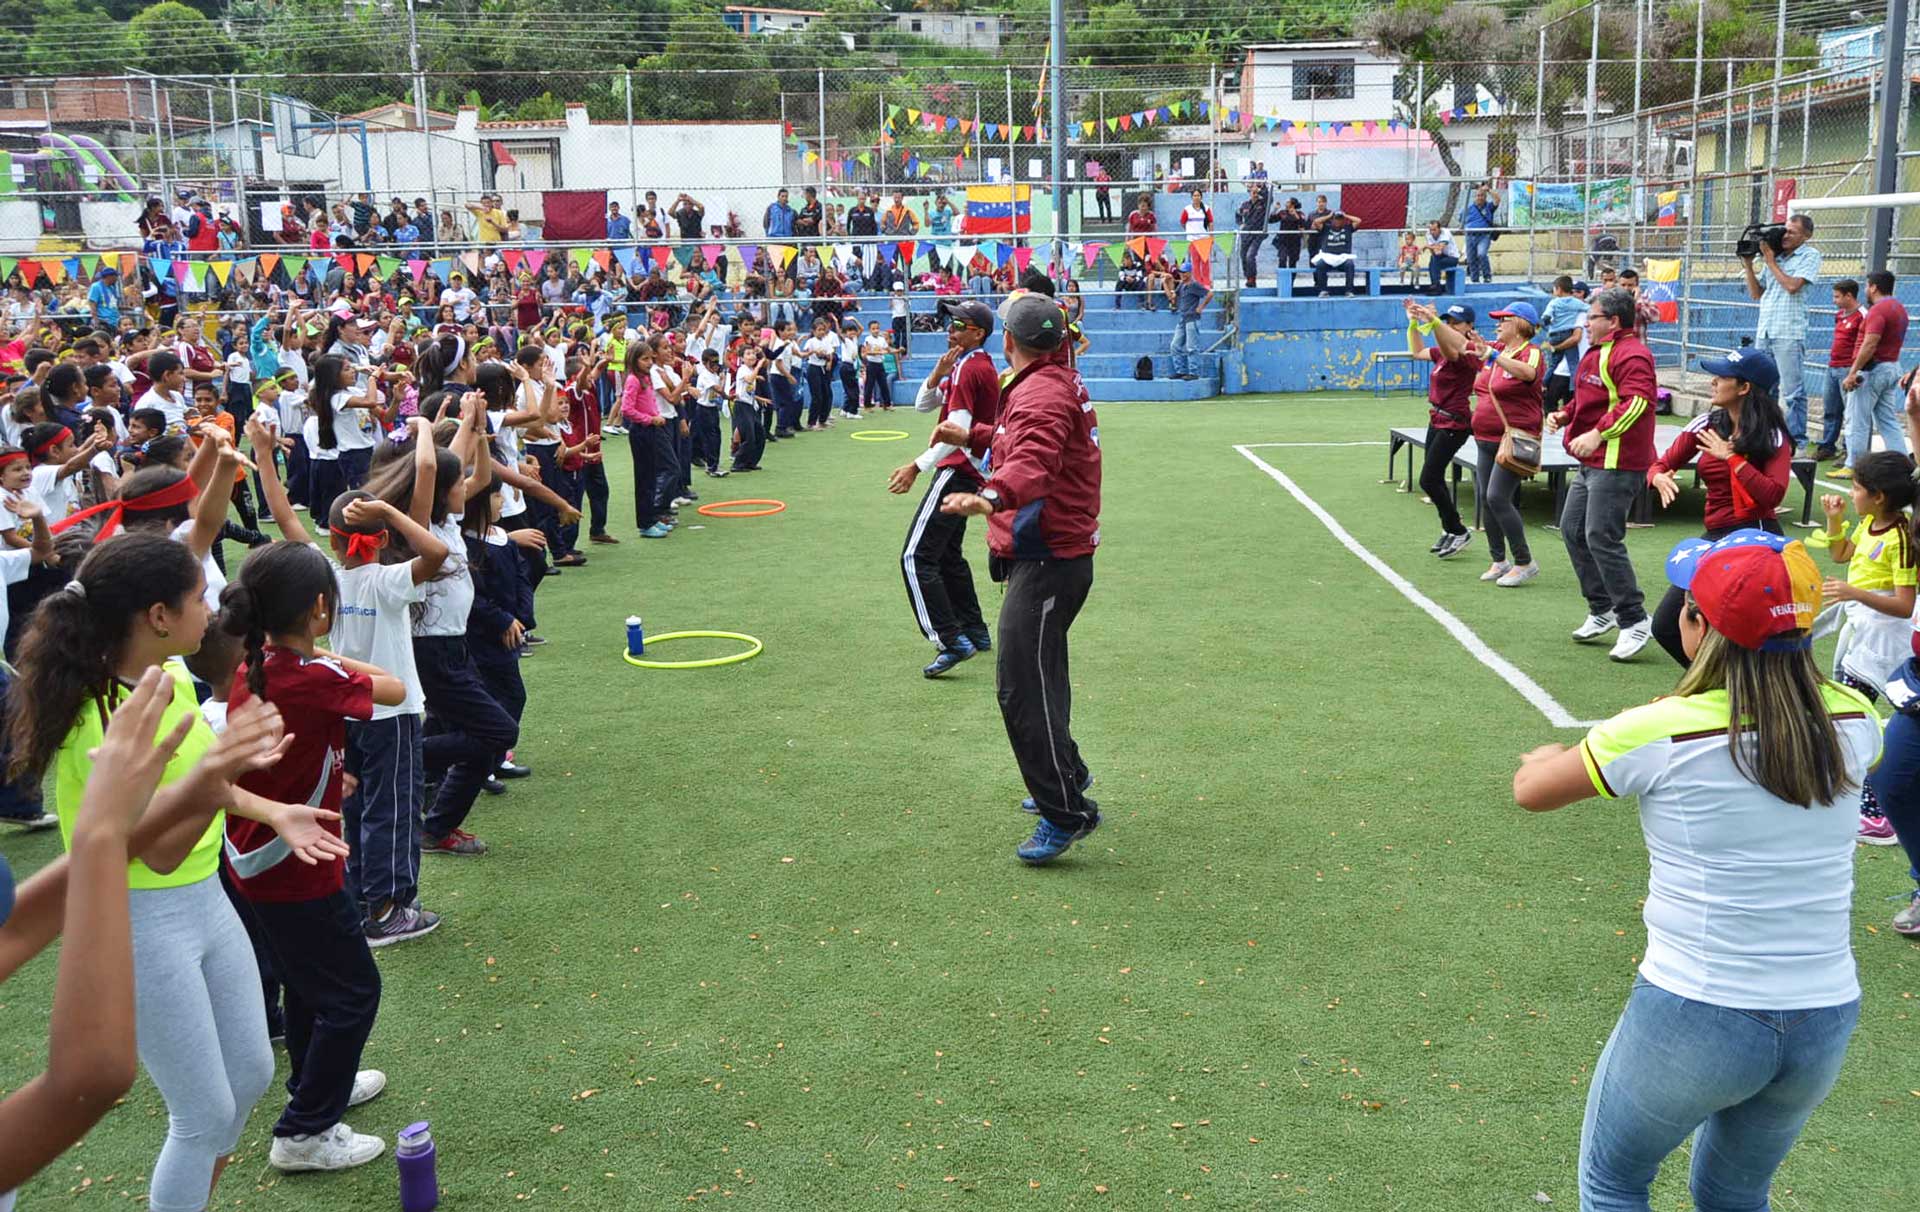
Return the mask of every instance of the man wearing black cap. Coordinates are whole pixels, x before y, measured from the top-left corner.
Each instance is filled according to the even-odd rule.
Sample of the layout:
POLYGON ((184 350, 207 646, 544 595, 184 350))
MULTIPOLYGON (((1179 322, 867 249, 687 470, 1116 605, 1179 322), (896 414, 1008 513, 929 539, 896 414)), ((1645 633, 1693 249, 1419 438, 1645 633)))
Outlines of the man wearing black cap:
POLYGON ((948 346, 921 387, 915 401, 917 411, 941 410, 940 422, 967 429, 965 444, 934 439, 920 456, 892 472, 887 490, 904 495, 922 472, 935 472, 910 527, 901 558, 908 598, 920 629, 939 651, 922 673, 936 679, 961 662, 992 647, 964 551, 966 515, 941 512, 940 505, 951 494, 976 494, 982 485, 979 464, 999 411, 1000 385, 991 355, 982 347, 993 329, 994 313, 978 300, 944 301, 941 309, 948 317, 948 346))
POLYGON ((1068 363, 1066 316, 1056 301, 1042 294, 1015 292, 999 312, 1010 373, 1002 390, 999 424, 968 429, 948 421, 936 429, 936 440, 956 443, 990 437, 990 474, 978 493, 951 493, 940 506, 942 513, 988 517, 991 576, 1006 587, 998 628, 997 692, 1005 727, 1030 798, 1022 806, 1041 818, 1032 836, 1015 850, 1020 860, 1036 866, 1053 860, 1100 825, 1097 805, 1084 794, 1092 779, 1071 735, 1067 635, 1092 586, 1094 549, 1098 546, 1101 467, 1097 417, 1079 376, 1068 363))

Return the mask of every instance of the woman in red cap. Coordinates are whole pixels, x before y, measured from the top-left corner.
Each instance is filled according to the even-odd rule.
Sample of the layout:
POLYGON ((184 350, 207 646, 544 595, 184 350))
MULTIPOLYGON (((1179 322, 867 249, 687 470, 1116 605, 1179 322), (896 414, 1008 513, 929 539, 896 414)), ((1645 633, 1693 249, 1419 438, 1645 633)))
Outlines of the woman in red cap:
POLYGON ((1580 1207, 1590 1209, 1648 1209, 1650 1188, 1664 1159, 1693 1134, 1691 1186, 1699 1207, 1765 1208, 1773 1173, 1839 1074, 1861 1003, 1850 936, 1856 803, 1868 769, 1880 753, 1880 724, 1864 696, 1823 676, 1811 654, 1811 629, 1821 603, 1821 574, 1802 544, 1758 529, 1742 529, 1716 542, 1685 539, 1665 561, 1668 577, 1684 596, 1679 622, 1688 669, 1673 694, 1604 721, 1574 748, 1551 744, 1525 755, 1513 781, 1516 802, 1531 811, 1550 811, 1592 797, 1636 796, 1652 869, 1643 914, 1649 938, 1632 992, 1590 1080, 1579 1162, 1580 1207))
MULTIPOLYGON (((1778 369, 1770 354, 1744 348, 1725 357, 1704 359, 1700 367, 1713 376, 1709 411, 1692 421, 1647 471, 1647 484, 1656 491, 1663 507, 1671 506, 1679 491, 1676 473, 1693 463, 1698 482, 1706 487, 1704 539, 1717 540, 1737 529, 1753 527, 1780 534, 1774 511, 1787 492, 1794 448, 1777 400, 1778 369)), ((1679 620, 1685 595, 1681 589, 1671 586, 1652 615, 1653 637, 1684 669, 1690 662, 1682 646, 1679 620)))
POLYGON ((1540 319, 1533 305, 1520 301, 1488 314, 1498 324, 1493 344, 1470 337, 1467 349, 1484 364, 1473 384, 1472 432, 1476 451, 1476 491, 1479 495, 1492 562, 1479 578, 1502 587, 1516 587, 1535 578, 1541 569, 1534 561, 1517 504, 1520 477, 1496 461, 1503 438, 1510 432, 1538 439, 1543 426, 1543 351, 1532 342, 1540 319))

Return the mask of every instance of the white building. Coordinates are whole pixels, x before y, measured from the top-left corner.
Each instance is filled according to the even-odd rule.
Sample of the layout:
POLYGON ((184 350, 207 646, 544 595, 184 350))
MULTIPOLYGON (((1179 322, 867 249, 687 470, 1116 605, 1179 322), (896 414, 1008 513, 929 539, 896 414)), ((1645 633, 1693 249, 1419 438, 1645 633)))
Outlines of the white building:
POLYGON ((824 11, 728 5, 723 9, 723 18, 729 26, 742 35, 771 35, 804 30, 815 19, 825 16, 824 11))
POLYGON ((901 32, 924 38, 952 47, 991 51, 1000 49, 1002 37, 1011 34, 1011 21, 992 13, 973 14, 949 12, 916 11, 894 15, 895 26, 901 32))
POLYGON ((1295 121, 1340 122, 1387 120, 1395 116, 1394 82, 1402 67, 1398 60, 1376 54, 1364 40, 1252 44, 1247 46, 1241 72, 1239 108, 1257 115, 1279 113, 1295 121))

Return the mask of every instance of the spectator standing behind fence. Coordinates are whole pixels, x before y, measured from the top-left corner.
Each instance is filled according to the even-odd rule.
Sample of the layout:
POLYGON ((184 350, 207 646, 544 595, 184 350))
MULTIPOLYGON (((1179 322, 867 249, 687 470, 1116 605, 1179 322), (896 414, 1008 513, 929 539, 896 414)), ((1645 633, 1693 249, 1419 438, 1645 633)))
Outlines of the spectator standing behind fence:
POLYGON ((1597 292, 1588 309, 1587 327, 1591 345, 1575 373, 1570 406, 1547 416, 1548 431, 1563 430, 1566 451, 1583 465, 1567 490, 1559 526, 1589 609, 1589 615, 1571 634, 1580 643, 1619 629, 1619 637, 1608 655, 1619 662, 1633 658, 1651 638, 1651 624, 1624 541, 1627 515, 1644 484, 1646 472, 1654 461, 1655 401, 1659 385, 1652 355, 1634 332, 1634 299, 1618 288, 1597 292))
POLYGON ((1269 216, 1270 223, 1279 232, 1274 237, 1277 269, 1291 269, 1297 267, 1301 254, 1307 219, 1297 198, 1289 197, 1283 205, 1269 216))
POLYGON ((1813 457, 1821 462, 1844 457, 1840 443, 1844 430, 1846 392, 1842 384, 1852 366, 1866 314, 1859 303, 1859 283, 1852 279, 1845 279, 1832 285, 1832 298, 1835 310, 1834 332, 1830 349, 1823 403, 1822 432, 1813 457))
POLYGON ((803 190, 803 203, 794 216, 793 235, 798 238, 819 237, 822 233, 822 207, 819 201, 815 187, 806 185, 803 190))
MULTIPOLYGON (((509 220, 501 206, 497 195, 484 194, 479 201, 466 203, 466 209, 475 217, 474 239, 478 244, 490 244, 502 242, 506 237, 509 220)), ((443 238, 450 238, 450 233, 443 233, 443 238)))
POLYGON ((632 241, 632 222, 629 216, 622 214, 619 203, 610 201, 608 205, 608 212, 606 222, 608 239, 619 244, 632 241))
POLYGON ((1764 278, 1756 270, 1753 256, 1742 256, 1748 297, 1759 302, 1755 346, 1772 355, 1780 373, 1780 395, 1786 420, 1797 451, 1806 440, 1808 420, 1804 373, 1805 349, 1809 305, 1812 297, 1804 288, 1818 279, 1822 261, 1821 252, 1809 243, 1814 231, 1813 219, 1807 214, 1793 214, 1787 221, 1778 254, 1768 241, 1761 241, 1760 254, 1765 270, 1764 278))
POLYGON ((1156 230, 1157 224, 1153 207, 1151 192, 1143 192, 1137 197, 1135 209, 1127 215, 1127 230, 1130 235, 1151 234, 1156 230))
POLYGON ((1442 293, 1445 271, 1460 266, 1459 244, 1454 235, 1437 220, 1430 220, 1427 226, 1428 232, 1425 250, 1428 255, 1429 291, 1436 295, 1442 293))
POLYGON ((1179 285, 1174 293, 1173 306, 1176 321, 1170 345, 1171 378, 1194 381, 1198 376, 1194 371, 1195 357, 1199 351, 1201 317, 1213 298, 1211 289, 1195 280, 1190 273, 1177 270, 1172 272, 1179 285))
POLYGON ((1490 246, 1496 234, 1498 208, 1501 202, 1500 196, 1489 187, 1481 186, 1475 189, 1474 195, 1464 214, 1463 225, 1466 231, 1466 265, 1468 282, 1491 282, 1493 278, 1490 262, 1490 246))
POLYGON ((1317 195, 1315 209, 1306 215, 1306 254, 1310 264, 1322 248, 1322 231, 1335 212, 1329 207, 1327 195, 1317 195))
POLYGON ((1257 182, 1252 185, 1248 199, 1241 204, 1236 212, 1236 222, 1239 232, 1240 254, 1246 286, 1250 288, 1257 286, 1257 262, 1259 252, 1266 239, 1270 204, 1265 184, 1257 182))
POLYGON ((1572 748, 1552 744, 1526 754, 1514 779, 1515 801, 1530 811, 1550 811, 1587 798, 1635 796, 1652 868, 1643 909, 1648 942, 1626 1005, 1592 1072, 1580 1145, 1579 1207, 1600 1212, 1650 1208, 1649 1191, 1663 1161, 1693 1134, 1691 1178, 1696 1208, 1767 1209, 1772 1176, 1839 1074, 1861 1006, 1849 923, 1854 884, 1853 803, 1880 750, 1879 722, 1863 697, 1822 677, 1808 648, 1821 597, 1819 574, 1802 544, 1748 529, 1715 544, 1687 539, 1664 561, 1668 578, 1687 593, 1681 635, 1693 663, 1672 694, 1603 722, 1572 748))
POLYGON ((795 234, 795 213, 789 202, 789 191, 784 188, 778 190, 775 201, 768 206, 763 217, 763 227, 766 236, 770 238, 792 238, 795 234))
POLYGON ((1179 219, 1185 232, 1189 239, 1197 239, 1205 236, 1213 230, 1213 215, 1210 208, 1207 204, 1205 192, 1199 188, 1191 191, 1189 204, 1182 209, 1179 219))
POLYGON ((1887 450, 1906 453, 1909 447, 1904 431, 1899 369, 1898 365, 1909 320, 1905 307, 1894 297, 1895 275, 1881 269, 1867 275, 1868 307, 1850 372, 1841 385, 1852 395, 1848 403, 1848 457, 1855 466, 1870 452, 1873 433, 1879 431, 1887 450))
POLYGON ((668 212, 677 222, 681 239, 687 241, 697 241, 703 236, 702 225, 706 211, 704 205, 693 200, 688 194, 682 193, 677 197, 675 202, 668 212))

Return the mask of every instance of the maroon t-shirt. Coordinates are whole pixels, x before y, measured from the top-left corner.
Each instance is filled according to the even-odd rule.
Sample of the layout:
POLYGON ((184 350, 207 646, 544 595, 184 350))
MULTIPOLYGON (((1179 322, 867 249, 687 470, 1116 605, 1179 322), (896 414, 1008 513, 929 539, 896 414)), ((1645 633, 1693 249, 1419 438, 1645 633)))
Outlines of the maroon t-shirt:
POLYGON ((1909 320, 1906 308, 1898 300, 1883 298, 1869 307, 1861 336, 1878 333, 1879 341, 1874 351, 1873 360, 1874 364, 1898 362, 1909 320))
POLYGON ((1456 430, 1470 428, 1473 384, 1483 365, 1475 354, 1463 351, 1458 358, 1448 359, 1438 347, 1429 347, 1427 352, 1433 363, 1429 384, 1430 422, 1435 428, 1456 430))
MULTIPOLYGON (((994 426, 999 413, 1001 388, 999 377, 991 357, 984 349, 976 349, 963 356, 948 375, 936 385, 943 399, 940 419, 944 422, 953 411, 964 410, 970 414, 972 427, 994 426)), ((937 466, 967 469, 973 467, 973 456, 985 454, 984 446, 978 451, 957 450, 942 459, 937 466)))
MULTIPOLYGON (((368 720, 373 712, 372 683, 368 675, 349 671, 326 654, 308 658, 293 650, 270 645, 265 649, 266 697, 282 714, 286 733, 294 738, 290 749, 272 766, 242 777, 239 786, 262 797, 284 803, 302 804, 337 812, 342 798, 347 719, 368 720)), ((342 889, 344 864, 337 861, 308 865, 287 851, 271 827, 228 813, 226 821, 228 867, 242 893, 248 900, 282 902, 316 900, 342 889)), ((228 702, 231 712, 251 699, 244 666, 237 671, 228 702)), ((328 821, 324 828, 339 837, 339 821, 328 821)))
MULTIPOLYGON (((1535 379, 1527 380, 1515 376, 1491 358, 1486 362, 1474 385, 1475 401, 1472 429, 1476 440, 1499 442, 1508 427, 1529 434, 1540 435, 1543 423, 1543 380, 1546 367, 1544 356, 1538 345, 1528 344, 1511 356, 1517 361, 1531 363, 1536 371, 1535 379), (1504 411, 1505 426, 1500 417, 1504 411)), ((1490 347, 1497 353, 1504 352, 1504 346, 1494 342, 1490 347)))
POLYGON ((1842 314, 1836 313, 1833 339, 1830 350, 1829 368, 1850 368, 1857 351, 1861 330, 1866 314, 1864 309, 1857 308, 1850 313, 1842 314))

